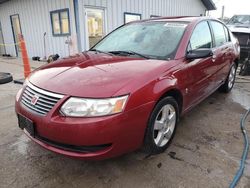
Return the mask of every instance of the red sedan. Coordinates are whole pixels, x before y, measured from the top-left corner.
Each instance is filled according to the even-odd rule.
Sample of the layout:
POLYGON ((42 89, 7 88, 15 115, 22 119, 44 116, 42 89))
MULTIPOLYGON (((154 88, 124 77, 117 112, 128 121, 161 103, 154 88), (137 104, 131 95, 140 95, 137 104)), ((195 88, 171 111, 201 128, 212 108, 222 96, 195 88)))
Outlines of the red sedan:
POLYGON ((168 147, 175 133, 179 117, 218 89, 224 92, 228 92, 233 88, 238 62, 239 48, 238 43, 226 26, 218 20, 200 17, 176 17, 174 18, 160 18, 135 22, 124 25, 109 34, 90 50, 42 67, 31 74, 16 97, 16 111, 19 122, 19 126, 35 142, 47 149, 67 156, 85 159, 104 159, 113 157, 133 151, 139 148, 143 148, 145 152, 152 154, 161 153, 168 147))

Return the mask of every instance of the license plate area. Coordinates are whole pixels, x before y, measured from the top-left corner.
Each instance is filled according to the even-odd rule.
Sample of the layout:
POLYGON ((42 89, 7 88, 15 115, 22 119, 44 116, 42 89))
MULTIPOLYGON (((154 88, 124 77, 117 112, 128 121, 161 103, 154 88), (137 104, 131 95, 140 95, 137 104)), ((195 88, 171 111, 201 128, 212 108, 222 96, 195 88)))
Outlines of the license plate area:
POLYGON ((18 115, 18 122, 19 126, 21 129, 25 129, 30 135, 34 137, 35 135, 35 127, 33 122, 29 119, 19 114, 18 115))

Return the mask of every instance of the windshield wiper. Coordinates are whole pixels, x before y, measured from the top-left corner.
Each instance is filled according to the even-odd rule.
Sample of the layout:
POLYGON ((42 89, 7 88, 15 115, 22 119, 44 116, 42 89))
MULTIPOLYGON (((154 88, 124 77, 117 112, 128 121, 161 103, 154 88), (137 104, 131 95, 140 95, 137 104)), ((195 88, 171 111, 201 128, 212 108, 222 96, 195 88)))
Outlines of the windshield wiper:
POLYGON ((139 53, 132 51, 109 51, 109 53, 117 55, 115 54, 122 54, 131 55, 135 55, 146 59, 150 59, 151 58, 145 55, 143 55, 139 53))
POLYGON ((95 52, 102 53, 113 56, 113 54, 112 53, 99 50, 95 49, 91 49, 88 51, 94 51, 95 52))

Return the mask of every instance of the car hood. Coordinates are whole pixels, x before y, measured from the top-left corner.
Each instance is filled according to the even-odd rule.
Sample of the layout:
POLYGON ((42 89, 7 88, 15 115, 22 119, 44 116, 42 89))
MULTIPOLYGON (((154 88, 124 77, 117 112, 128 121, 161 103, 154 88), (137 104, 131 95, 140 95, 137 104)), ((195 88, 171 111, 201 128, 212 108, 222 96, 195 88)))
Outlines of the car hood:
POLYGON ((130 83, 156 69, 160 69, 160 66, 169 62, 158 60, 150 60, 127 57, 114 56, 102 54, 97 54, 94 52, 87 52, 89 53, 84 53, 46 65, 35 71, 32 74, 29 78, 29 81, 36 86, 43 89, 57 93, 73 96, 83 97, 98 98, 111 97, 118 91, 125 86, 130 83))
POLYGON ((250 25, 243 24, 239 24, 237 25, 227 25, 231 32, 236 33, 250 33, 250 25))

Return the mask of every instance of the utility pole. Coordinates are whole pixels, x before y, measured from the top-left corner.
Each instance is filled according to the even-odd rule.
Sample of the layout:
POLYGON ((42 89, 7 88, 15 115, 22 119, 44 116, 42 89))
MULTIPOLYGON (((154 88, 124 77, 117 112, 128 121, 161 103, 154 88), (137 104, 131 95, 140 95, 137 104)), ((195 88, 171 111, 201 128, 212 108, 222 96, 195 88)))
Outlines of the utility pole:
POLYGON ((224 19, 224 15, 225 7, 223 4, 222 9, 221 19, 223 20, 224 19))

